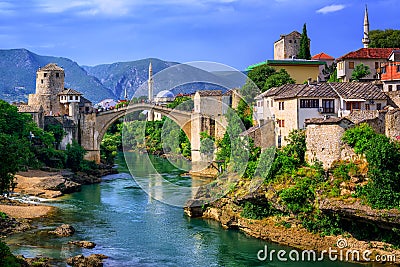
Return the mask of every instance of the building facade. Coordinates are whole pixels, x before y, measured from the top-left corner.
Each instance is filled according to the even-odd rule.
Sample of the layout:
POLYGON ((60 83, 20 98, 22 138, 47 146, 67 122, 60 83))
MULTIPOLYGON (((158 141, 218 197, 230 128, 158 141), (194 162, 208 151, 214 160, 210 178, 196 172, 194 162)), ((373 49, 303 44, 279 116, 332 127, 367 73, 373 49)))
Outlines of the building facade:
POLYGON ((353 51, 337 59, 337 77, 340 81, 347 82, 351 80, 352 73, 357 65, 362 64, 368 66, 371 73, 367 76, 361 79, 364 81, 368 81, 379 80, 380 76, 379 75, 381 71, 380 66, 388 62, 388 58, 394 49, 392 48, 362 48, 356 51, 353 51))
POLYGON ((371 83, 361 83, 353 82, 351 83, 332 83, 310 84, 289 84, 271 89, 256 97, 256 105, 254 109, 256 119, 259 125, 263 125, 266 121, 273 120, 276 124, 276 142, 277 146, 282 146, 287 144, 285 139, 293 129, 305 129, 305 120, 314 118, 344 117, 357 110, 382 110, 387 104, 387 97, 377 86, 371 83))
POLYGON ((274 44, 274 59, 276 60, 287 59, 296 58, 299 52, 300 48, 300 43, 301 35, 298 31, 294 31, 286 35, 281 35, 279 40, 277 40, 274 44))
POLYGON ((332 66, 335 62, 335 58, 325 53, 321 52, 321 53, 315 55, 310 59, 320 61, 325 63, 324 65, 320 65, 319 68, 319 72, 318 79, 316 80, 323 82, 323 81, 327 81, 328 79, 327 75, 324 72, 324 71, 326 67, 331 68, 332 66))
POLYGON ((267 60, 263 62, 249 66, 246 71, 250 71, 254 68, 265 64, 273 68, 278 71, 282 69, 286 70, 290 76, 290 77, 294 79, 296 83, 302 83, 310 79, 316 81, 317 81, 320 72, 319 68, 326 63, 323 61, 315 60, 293 59, 285 59, 281 60, 267 60))
POLYGON ((386 63, 381 64, 381 80, 383 83, 383 89, 385 92, 400 91, 400 50, 393 50, 391 54, 388 59, 390 60, 386 63))

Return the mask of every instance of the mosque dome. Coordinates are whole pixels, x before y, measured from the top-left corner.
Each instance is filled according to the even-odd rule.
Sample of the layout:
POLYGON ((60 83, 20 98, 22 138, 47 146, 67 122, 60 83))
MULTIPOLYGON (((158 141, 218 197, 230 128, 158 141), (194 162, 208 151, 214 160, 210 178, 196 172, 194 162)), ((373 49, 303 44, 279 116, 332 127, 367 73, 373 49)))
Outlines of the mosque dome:
POLYGON ((168 90, 162 90, 164 91, 160 91, 156 96, 156 98, 174 98, 174 94, 168 90))

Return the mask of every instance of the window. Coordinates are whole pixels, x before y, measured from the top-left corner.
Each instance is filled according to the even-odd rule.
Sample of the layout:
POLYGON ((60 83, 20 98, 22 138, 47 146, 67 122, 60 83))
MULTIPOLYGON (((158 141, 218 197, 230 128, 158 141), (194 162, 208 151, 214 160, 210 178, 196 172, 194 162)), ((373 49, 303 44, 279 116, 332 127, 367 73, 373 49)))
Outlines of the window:
POLYGON ((280 128, 285 127, 285 120, 277 120, 278 125, 280 128))
POLYGON ((349 69, 354 69, 354 62, 349 62, 349 69))
POLYGON ((397 65, 397 72, 400 72, 400 65, 397 65))
POLYGON ((69 96, 69 100, 73 100, 73 96, 69 96))
POLYGON ((375 62, 375 69, 378 69, 379 67, 379 62, 375 62))
POLYGON ((44 77, 47 77, 47 73, 44 73, 44 77))
POLYGON ((365 104, 365 110, 370 110, 370 104, 365 104))
POLYGON ((271 100, 271 107, 273 107, 274 100, 271 100))
POLYGON ((388 85, 388 90, 390 93, 393 89, 393 86, 392 85, 388 85))
POLYGON ((45 83, 44 82, 43 78, 42 80, 41 78, 41 84, 45 83))
POLYGON ((323 99, 322 102, 323 113, 334 113, 334 101, 336 100, 330 99, 323 99))
POLYGON ((78 100, 78 96, 75 96, 75 100, 78 100))
POLYGON ((319 108, 319 100, 317 99, 300 99, 300 108, 319 108))
POLYGON ((294 40, 294 43, 297 43, 297 40, 294 40))
POLYGON ((59 73, 57 71, 56 76, 58 79, 59 77, 59 73))
POLYGON ((360 110, 361 108, 361 102, 346 102, 346 109, 350 111, 355 110, 360 110))
POLYGON ((382 108, 382 104, 381 103, 377 103, 377 110, 381 110, 382 108))
POLYGON ((279 102, 279 110, 284 110, 284 102, 279 102))
POLYGON ((289 40, 289 43, 292 43, 292 40, 289 40))
POLYGON ((266 103, 266 107, 269 107, 269 101, 267 99, 266 103))
POLYGON ((396 91, 400 91, 400 85, 396 85, 396 91))

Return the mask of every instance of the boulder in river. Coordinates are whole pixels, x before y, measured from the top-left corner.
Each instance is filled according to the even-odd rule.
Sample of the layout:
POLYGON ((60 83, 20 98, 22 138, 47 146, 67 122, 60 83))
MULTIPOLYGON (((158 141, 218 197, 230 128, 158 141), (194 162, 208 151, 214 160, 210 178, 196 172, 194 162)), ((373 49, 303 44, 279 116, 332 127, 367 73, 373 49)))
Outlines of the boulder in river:
POLYGON ((97 245, 93 242, 89 241, 69 241, 68 244, 70 244, 85 248, 91 249, 95 247, 97 245))
POLYGON ((70 225, 66 224, 63 224, 55 229, 54 231, 50 231, 49 233, 58 235, 59 236, 63 237, 67 236, 71 236, 75 233, 75 229, 70 225))
POLYGON ((93 254, 86 257, 82 255, 78 255, 67 259, 67 264, 72 266, 75 267, 102 267, 103 265, 103 260, 108 258, 108 256, 101 254, 93 254))

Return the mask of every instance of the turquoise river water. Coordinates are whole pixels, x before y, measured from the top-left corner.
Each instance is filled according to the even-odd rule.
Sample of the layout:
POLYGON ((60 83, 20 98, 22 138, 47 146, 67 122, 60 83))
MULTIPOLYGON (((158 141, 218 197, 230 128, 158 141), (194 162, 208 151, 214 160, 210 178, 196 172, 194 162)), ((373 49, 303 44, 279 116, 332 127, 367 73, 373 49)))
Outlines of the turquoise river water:
MULTIPOLYGON (((88 255, 94 253, 101 253, 110 257, 104 261, 104 266, 235 266, 356 266, 352 264, 338 261, 306 262, 300 262, 261 261, 257 259, 257 253, 267 245, 269 250, 285 250, 289 252, 290 248, 249 237, 239 231, 223 229, 216 221, 190 218, 184 215, 182 208, 167 205, 151 198, 138 186, 123 164, 120 157, 120 174, 105 176, 102 183, 93 185, 83 186, 82 191, 71 194, 52 204, 61 208, 53 217, 34 221, 38 228, 21 234, 14 235, 6 240, 14 253, 32 257, 40 255, 58 259, 57 266, 67 266, 64 259, 79 254, 88 255), (48 235, 47 231, 63 223, 71 224, 77 231, 73 237, 59 238, 48 235), (93 249, 83 249, 66 244, 71 240, 87 240, 95 242, 97 246, 93 249)), ((165 175, 189 186, 192 182, 190 177, 180 177, 181 171, 169 164, 165 159, 155 157, 151 159, 165 175)), ((133 170, 138 170, 138 175, 145 176, 147 170, 141 156, 137 154, 132 154, 131 166, 133 170)))

